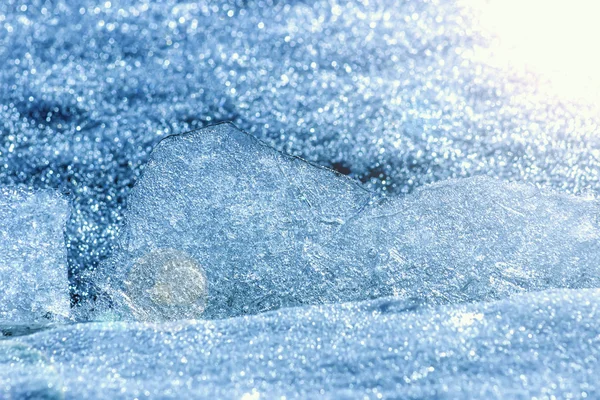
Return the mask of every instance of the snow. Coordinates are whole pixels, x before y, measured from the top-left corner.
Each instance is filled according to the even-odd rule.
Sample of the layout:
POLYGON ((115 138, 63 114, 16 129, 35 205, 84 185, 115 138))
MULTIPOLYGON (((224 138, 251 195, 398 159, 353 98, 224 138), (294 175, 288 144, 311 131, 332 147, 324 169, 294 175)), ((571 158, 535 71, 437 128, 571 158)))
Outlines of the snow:
MULTIPOLYGON (((4 0, 0 6, 0 399, 180 398, 599 398, 599 268, 600 112, 597 104, 558 93, 538 73, 512 68, 525 60, 512 60, 465 2, 478 7, 478 1, 430 0, 200 1, 94 0, 4 0)), ((560 49, 585 49, 590 38, 569 44, 578 29, 564 29, 551 33, 562 40, 545 46, 561 65, 591 65, 568 60, 560 49)), ((518 3, 525 31, 551 27, 538 6, 518 3)), ((521 31, 508 11, 507 29, 519 44, 521 31)), ((558 21, 579 7, 559 5, 558 21)))
POLYGON ((240 318, 210 321, 184 321, 164 324, 109 322, 68 326, 0 342, 0 395, 12 394, 14 398, 23 398, 32 392, 45 393, 47 397, 71 399, 190 398, 412 398, 595 398, 598 394, 597 377, 600 372, 600 328, 597 316, 600 309, 600 291, 594 290, 557 290, 521 295, 503 301, 432 307, 418 307, 396 298, 383 298, 366 302, 291 308, 240 318))

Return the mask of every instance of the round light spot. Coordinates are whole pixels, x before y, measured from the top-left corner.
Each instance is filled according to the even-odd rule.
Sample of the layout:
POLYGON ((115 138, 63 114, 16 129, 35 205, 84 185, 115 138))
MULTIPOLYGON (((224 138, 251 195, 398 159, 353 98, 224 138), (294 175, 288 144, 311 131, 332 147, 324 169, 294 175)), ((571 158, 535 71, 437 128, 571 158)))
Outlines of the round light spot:
POLYGON ((207 295, 207 280, 205 272, 201 265, 190 255, 182 251, 171 249, 158 249, 148 253, 137 261, 130 271, 125 286, 125 293, 132 312, 137 320, 155 322, 182 319, 192 319, 199 318, 205 310, 207 295))

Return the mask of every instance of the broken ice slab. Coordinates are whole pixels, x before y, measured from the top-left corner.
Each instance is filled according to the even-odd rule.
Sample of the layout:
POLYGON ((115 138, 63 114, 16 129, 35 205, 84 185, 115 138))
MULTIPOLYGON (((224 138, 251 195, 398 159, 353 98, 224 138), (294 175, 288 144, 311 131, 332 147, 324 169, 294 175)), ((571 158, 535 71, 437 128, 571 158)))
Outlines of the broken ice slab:
POLYGON ((0 324, 15 327, 61 320, 68 316, 70 306, 64 232, 69 210, 68 202, 55 192, 45 191, 32 192, 15 188, 0 188, 0 324))
POLYGON ((358 300, 393 295, 438 303, 498 299, 520 292, 550 288, 599 287, 599 215, 596 201, 543 192, 533 187, 481 178, 452 181, 428 186, 404 198, 379 200, 349 179, 271 149, 228 123, 168 138, 158 145, 129 199, 124 232, 114 258, 103 270, 108 277, 102 284, 113 297, 115 310, 121 317, 148 320, 227 317, 296 305, 358 300))
POLYGON ((182 135, 168 137, 156 147, 142 177, 134 188, 128 202, 124 232, 116 255, 106 270, 113 295, 139 320, 205 317, 223 317, 267 310, 279 307, 352 298, 357 296, 342 295, 341 288, 332 286, 332 271, 317 269, 304 256, 316 244, 324 244, 332 240, 343 225, 357 216, 374 196, 353 181, 299 159, 283 155, 229 124, 221 125, 182 135))
POLYGON ((23 346, 3 349, 0 341, 0 397, 25 398, 47 380, 46 391, 55 390, 58 372, 65 399, 96 399, 251 398, 325 399, 376 397, 407 399, 472 399, 597 398, 600 372, 600 289, 556 290, 524 294, 503 301, 430 307, 408 310, 406 302, 397 298, 385 298, 363 302, 289 308, 247 317, 212 321, 186 321, 157 324, 112 322, 64 326, 11 340, 23 346), (17 357, 3 357, 2 352, 7 351, 17 357))
POLYGON ((390 199, 366 210, 340 230, 336 236, 318 253, 311 255, 313 266, 316 262, 333 270, 363 270, 370 275, 374 285, 373 294, 388 294, 435 303, 451 303, 504 298, 516 293, 556 288, 600 288, 600 209, 598 201, 592 198, 577 197, 540 190, 533 186, 499 181, 481 176, 468 179, 446 181, 421 188, 406 197, 390 199))

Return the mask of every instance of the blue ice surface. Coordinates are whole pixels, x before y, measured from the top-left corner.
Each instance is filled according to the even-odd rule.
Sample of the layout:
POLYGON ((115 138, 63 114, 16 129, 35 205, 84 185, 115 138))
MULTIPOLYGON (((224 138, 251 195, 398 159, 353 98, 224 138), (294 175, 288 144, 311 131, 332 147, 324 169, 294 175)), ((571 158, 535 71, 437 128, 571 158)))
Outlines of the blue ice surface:
MULTIPOLYGON (((598 200, 557 193, 521 183, 508 183, 485 177, 452 180, 425 186, 404 197, 381 198, 346 177, 276 151, 231 124, 225 123, 165 139, 155 148, 141 178, 132 190, 121 235, 112 259, 101 267, 99 284, 110 297, 109 318, 157 321, 191 318, 224 318, 293 306, 372 299, 392 295, 413 301, 438 304, 500 299, 521 292, 558 288, 590 288, 600 287, 600 209, 598 200)), ((84 318, 106 318, 95 314, 84 318)))
POLYGON ((491 47, 491 37, 480 29, 471 12, 452 0, 378 1, 202 1, 198 2, 125 0, 17 1, 0 1, 0 176, 0 184, 25 184, 40 188, 59 188, 72 197, 74 210, 68 224, 68 248, 70 275, 76 300, 90 291, 83 273, 94 269, 111 253, 128 194, 155 144, 163 137, 227 119, 277 148, 349 174, 382 192, 406 193, 425 183, 482 174, 504 179, 527 181, 574 193, 599 189, 598 111, 593 107, 548 94, 535 76, 502 70, 475 56, 476 49, 491 47))
MULTIPOLYGON (((32 335, 18 336, 41 327, 0 325, 0 398, 186 398, 236 397, 547 398, 596 398, 598 393, 598 297, 597 286, 598 222, 595 201, 566 195, 599 192, 599 108, 547 93, 536 76, 501 69, 476 56, 477 49, 491 47, 493 39, 480 29, 470 12, 450 0, 201 1, 197 2, 128 0, 92 1, 5 0, 0 5, 0 185, 61 190, 73 203, 63 247, 56 240, 56 250, 27 267, 44 268, 67 250, 72 301, 95 305, 97 273, 114 272, 115 301, 89 313, 91 317, 160 320, 171 311, 174 318, 220 317, 225 319, 150 323, 106 322, 52 327, 32 335), (164 240, 188 241, 186 249, 164 248, 156 231, 136 224, 120 226, 135 207, 147 207, 147 202, 126 204, 136 181, 144 188, 140 176, 154 146, 166 136, 227 119, 275 148, 352 176, 380 195, 413 193, 404 199, 389 198, 358 213, 363 220, 340 224, 340 218, 326 218, 328 229, 310 233, 311 225, 293 224, 296 236, 312 233, 307 242, 278 243, 292 258, 249 252, 241 258, 272 267, 274 274, 251 274, 243 267, 226 288, 245 283, 231 304, 216 296, 214 274, 226 271, 197 261, 201 244, 186 226, 198 222, 186 208, 169 210, 171 227, 164 240), (326 266, 325 272, 343 272, 317 295, 310 276, 287 274, 304 254, 303 266, 326 266), (261 295, 264 288, 276 294, 246 310, 243 293, 261 295), (119 247, 126 240, 119 229, 136 233, 134 245, 148 241, 154 248, 119 247), (521 181, 556 189, 556 194, 505 181, 521 181), (295 297, 281 296, 286 277, 295 297), (122 304, 142 312, 119 316, 122 304), (364 273, 378 276, 376 286, 364 279, 364 273), (451 180, 479 175, 500 179, 451 180), (114 258, 123 257, 126 263, 115 268, 114 258), (149 266, 154 276, 138 275, 149 266), (150 278, 159 285, 142 286, 150 278)), ((224 229, 205 242, 212 247, 220 240, 224 248, 210 255, 217 260, 239 242, 224 229)), ((2 230, 32 258, 44 248, 30 248, 35 238, 19 244, 15 233, 27 225, 2 230)), ((276 231, 252 230, 252 241, 269 249, 264 240, 276 231)), ((24 220, 48 207, 46 202, 16 215, 24 220)), ((215 187, 213 195, 229 196, 234 185, 215 187)), ((169 198, 168 191, 151 190, 159 202, 169 198)), ((318 203, 347 212, 348 203, 318 203)), ((182 186, 180 196, 169 201, 189 201, 182 186)), ((262 196, 262 207, 279 201, 262 196)), ((237 162, 239 171, 257 166, 237 162)), ((45 281, 35 273, 31 285, 45 281)), ((46 232, 58 232, 59 222, 46 232)))
POLYGON ((383 298, 360 303, 348 303, 284 309, 252 316, 212 321, 185 321, 170 323, 89 323, 60 328, 0 342, 0 397, 19 399, 35 394, 45 399, 219 398, 266 399, 277 398, 435 398, 459 399, 597 398, 600 350, 600 290, 555 290, 516 296, 511 299, 493 302, 420 308, 395 298, 383 298))

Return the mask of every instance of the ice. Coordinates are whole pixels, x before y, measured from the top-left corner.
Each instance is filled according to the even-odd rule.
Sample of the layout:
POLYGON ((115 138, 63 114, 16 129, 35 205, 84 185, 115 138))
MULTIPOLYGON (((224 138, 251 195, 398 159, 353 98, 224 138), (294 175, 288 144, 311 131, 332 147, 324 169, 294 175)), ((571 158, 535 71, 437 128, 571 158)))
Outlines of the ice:
POLYGON ((64 233, 69 211, 68 203, 62 196, 50 191, 38 191, 34 192, 15 188, 0 188, 0 324, 4 325, 42 323, 61 320, 68 316, 70 307, 69 288, 64 233))
POLYGON ((360 303, 300 307, 246 317, 211 321, 187 321, 158 324, 126 323, 93 323, 60 328, 14 339, 8 349, 0 345, 0 390, 24 397, 42 379, 60 383, 64 399, 199 398, 398 398, 596 398, 599 393, 600 355, 600 290, 553 290, 516 296, 512 299, 495 302, 419 308, 398 298, 386 298, 360 303), (17 368, 30 361, 21 361, 24 355, 7 360, 6 351, 13 351, 14 343, 22 344, 22 354, 37 354, 41 361, 36 369, 17 368), (46 367, 52 367, 54 372, 41 374, 46 367))
POLYGON ((404 198, 392 198, 368 209, 341 229, 333 240, 313 258, 320 257, 319 264, 326 265, 333 270, 344 269, 350 271, 362 269, 377 277, 379 292, 437 303, 456 303, 466 301, 500 299, 515 293, 553 288, 600 288, 600 210, 598 201, 592 197, 576 197, 538 189, 534 186, 500 181, 482 176, 466 179, 445 181, 420 188, 404 198))
POLYGON ((166 139, 158 145, 130 197, 122 239, 113 259, 104 268, 104 287, 116 303, 111 308, 123 318, 153 321, 187 318, 217 318, 256 313, 281 307, 367 299, 393 295, 426 303, 452 303, 505 298, 516 293, 553 288, 600 287, 600 239, 598 202, 594 199, 558 194, 521 184, 503 182, 484 177, 449 181, 424 187, 405 197, 378 198, 346 177, 280 153, 229 124, 222 124, 166 139))
MULTIPOLYGON (((507 53, 479 24, 463 0, 332 0, 290 1, 5 0, 0 2, 0 185, 63 192, 73 207, 61 245, 67 204, 47 192, 20 192, 14 207, 30 209, 17 215, 37 222, 38 235, 29 232, 28 221, 15 222, 0 212, 0 287, 0 398, 246 398, 466 398, 599 398, 598 290, 599 270, 597 195, 600 191, 600 109, 596 101, 579 101, 555 92, 535 73, 497 64, 507 53), (225 126, 166 140, 152 153, 162 138, 228 120, 274 148, 351 176, 373 192, 362 190, 352 181, 278 153, 225 126), (74 308, 68 318, 135 319, 144 323, 109 323, 60 326, 69 311, 67 274, 74 308), (34 219, 48 211, 48 225, 34 219), (534 184, 557 192, 507 181, 534 184)), ((550 46, 554 58, 566 59, 562 46, 550 46)), ((524 52, 522 61, 535 67, 535 55, 524 52)), ((566 4, 565 19, 577 7, 566 4)))
POLYGON ((128 195, 154 145, 163 137, 228 119, 278 149, 345 172, 379 190, 404 194, 425 183, 486 173, 494 177, 542 184, 573 193, 600 190, 600 146, 599 139, 600 113, 595 105, 581 104, 548 92, 536 76, 495 67, 488 58, 476 56, 479 49, 494 51, 490 38, 482 34, 474 17, 454 0, 304 1, 206 1, 200 2, 121 0, 99 2, 95 0, 63 1, 50 7, 45 0, 24 1, 0 1, 0 75, 0 185, 19 184, 70 191, 75 211, 68 224, 68 254, 75 299, 89 294, 81 273, 95 269, 110 252, 128 195))
POLYGON ((30 399, 59 400, 63 399, 61 380, 49 359, 52 356, 47 356, 25 344, 10 340, 0 340, 0 365, 2 365, 2 372, 0 372, 0 398, 9 400, 16 399, 30 399))
POLYGON ((221 124, 204 130, 167 138, 158 145, 129 199, 123 240, 115 251, 117 255, 105 269, 110 283, 117 284, 117 295, 138 318, 143 320, 188 318, 201 316, 220 317, 258 312, 279 307, 355 298, 353 285, 345 288, 335 282, 352 281, 356 276, 338 277, 346 271, 321 268, 311 263, 307 256, 315 251, 313 247, 327 243, 334 238, 344 224, 357 217, 374 196, 349 179, 296 158, 285 156, 229 124, 221 124), (205 273, 208 285, 193 283, 204 280, 205 273))

